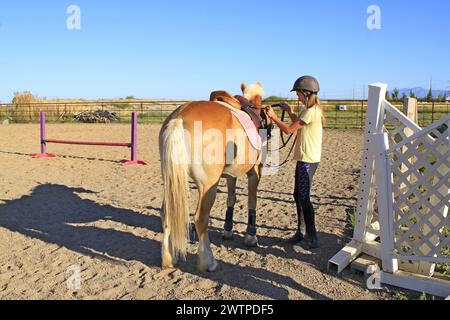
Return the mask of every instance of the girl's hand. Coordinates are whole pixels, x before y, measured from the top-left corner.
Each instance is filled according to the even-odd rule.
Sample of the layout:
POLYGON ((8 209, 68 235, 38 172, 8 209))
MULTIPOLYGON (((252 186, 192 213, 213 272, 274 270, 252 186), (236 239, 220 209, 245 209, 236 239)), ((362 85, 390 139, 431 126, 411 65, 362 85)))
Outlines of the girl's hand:
POLYGON ((282 103, 281 105, 280 103, 281 110, 289 113, 292 113, 292 107, 286 103, 282 103))
POLYGON ((269 105, 266 109, 266 112, 269 118, 273 119, 277 118, 277 116, 274 111, 272 107, 270 106, 269 105))

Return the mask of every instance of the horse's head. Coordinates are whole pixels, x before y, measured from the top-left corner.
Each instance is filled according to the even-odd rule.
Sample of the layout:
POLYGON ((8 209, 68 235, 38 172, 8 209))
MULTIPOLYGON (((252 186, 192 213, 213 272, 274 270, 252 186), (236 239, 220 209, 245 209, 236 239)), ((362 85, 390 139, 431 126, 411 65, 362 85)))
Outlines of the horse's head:
POLYGON ((243 82, 241 85, 242 92, 245 98, 249 100, 250 102, 258 107, 262 106, 262 98, 265 94, 264 91, 263 86, 259 81, 255 84, 247 85, 243 82))

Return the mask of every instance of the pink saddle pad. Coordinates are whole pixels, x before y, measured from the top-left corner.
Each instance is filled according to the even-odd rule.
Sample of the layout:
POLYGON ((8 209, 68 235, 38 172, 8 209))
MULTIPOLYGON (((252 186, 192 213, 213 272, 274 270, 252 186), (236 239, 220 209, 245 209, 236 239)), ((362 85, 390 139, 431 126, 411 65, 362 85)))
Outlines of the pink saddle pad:
POLYGON ((262 147, 262 141, 257 128, 252 120, 248 114, 243 111, 237 109, 222 102, 218 102, 220 103, 228 108, 232 113, 238 120, 242 126, 253 148, 260 151, 262 147))

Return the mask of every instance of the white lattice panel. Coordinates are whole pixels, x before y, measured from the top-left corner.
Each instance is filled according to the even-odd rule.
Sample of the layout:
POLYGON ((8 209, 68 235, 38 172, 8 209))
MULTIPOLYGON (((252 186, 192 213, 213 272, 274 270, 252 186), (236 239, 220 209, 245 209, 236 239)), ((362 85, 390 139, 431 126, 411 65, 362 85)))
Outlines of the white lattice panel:
MULTIPOLYGON (((447 254, 450 247, 450 218, 447 214, 450 200, 450 164, 449 141, 449 131, 444 125, 438 126, 433 126, 428 129, 424 129, 422 133, 414 135, 410 140, 404 136, 400 141, 408 141, 392 146, 390 155, 392 167, 393 181, 392 191, 393 195, 394 235, 395 247, 397 255, 406 259, 410 259, 437 262, 450 262, 450 258, 447 254)), ((397 138, 401 136, 402 130, 397 130, 396 134, 397 138)))
POLYGON ((385 112, 384 121, 384 130, 389 134, 390 144, 393 145, 397 144, 403 141, 411 135, 412 133, 407 126, 391 113, 389 112, 385 112))
POLYGON ((435 269, 435 263, 450 263, 449 249, 450 245, 450 223, 448 213, 450 198, 450 171, 449 136, 450 115, 425 129, 420 128, 412 119, 417 119, 417 111, 415 101, 410 99, 405 107, 406 116, 386 100, 387 84, 377 83, 369 86, 369 96, 361 176, 360 193, 358 198, 357 221, 352 241, 329 260, 329 269, 339 273, 362 253, 378 258, 382 263, 382 283, 393 285, 444 297, 450 295, 450 282, 431 278, 435 269))
MULTIPOLYGON (((383 121, 383 131, 388 133, 390 145, 395 145, 400 143, 411 136, 414 132, 403 122, 388 110, 384 110, 383 121)), ((366 231, 375 234, 379 234, 379 220, 376 201, 376 177, 377 176, 373 175, 370 188, 369 199, 368 221, 371 223, 367 226, 366 231)))

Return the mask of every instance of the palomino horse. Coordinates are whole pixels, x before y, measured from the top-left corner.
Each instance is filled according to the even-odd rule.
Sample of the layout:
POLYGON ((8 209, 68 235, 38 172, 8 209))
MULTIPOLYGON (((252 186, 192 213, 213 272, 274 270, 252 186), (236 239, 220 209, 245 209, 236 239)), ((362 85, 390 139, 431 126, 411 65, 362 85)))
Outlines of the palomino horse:
MULTIPOLYGON (((159 142, 162 174, 164 186, 164 192, 161 216, 164 233, 162 244, 162 268, 170 268, 175 266, 179 257, 186 257, 189 231, 188 190, 188 179, 191 178, 197 187, 199 195, 198 205, 194 217, 194 221, 199 240, 198 259, 198 269, 203 272, 217 270, 218 264, 214 258, 210 245, 208 230, 210 211, 215 201, 219 180, 223 177, 228 178, 229 188, 229 208, 234 205, 236 178, 248 175, 248 195, 249 223, 246 236, 246 244, 251 245, 257 244, 256 231, 256 218, 257 188, 261 177, 262 165, 261 161, 262 151, 253 145, 245 133, 237 134, 243 131, 242 124, 225 103, 213 101, 197 101, 188 103, 180 107, 165 120, 160 133, 159 142)), ((253 95, 252 99, 262 99, 253 95)))
MULTIPOLYGON (((241 96, 253 106, 256 113, 261 115, 264 119, 266 128, 270 127, 272 123, 270 119, 265 113, 265 111, 262 107, 262 98, 264 95, 263 85, 259 82, 248 86, 244 83, 242 83, 241 88, 243 96, 241 96)), ((227 209, 224 228, 222 236, 223 240, 231 240, 233 237, 233 223, 234 209, 237 199, 236 193, 237 177, 227 177, 227 186, 228 190, 227 209)), ((248 224, 249 228, 247 231, 247 235, 244 240, 244 243, 249 247, 257 246, 256 230, 249 230, 252 226, 256 226, 256 212, 249 206, 248 224)), ((243 101, 239 96, 235 96, 240 100, 243 101)))

